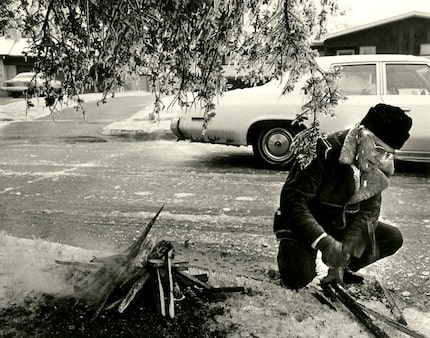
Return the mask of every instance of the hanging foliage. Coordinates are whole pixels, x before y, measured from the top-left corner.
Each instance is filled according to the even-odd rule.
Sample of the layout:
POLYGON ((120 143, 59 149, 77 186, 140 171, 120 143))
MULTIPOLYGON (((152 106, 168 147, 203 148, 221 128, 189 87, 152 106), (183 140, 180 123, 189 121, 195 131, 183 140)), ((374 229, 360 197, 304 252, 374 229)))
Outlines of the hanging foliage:
POLYGON ((310 48, 310 40, 323 33, 327 18, 337 12, 336 0, 162 0, 10 0, 0 4, 0 12, 13 2, 18 8, 12 22, 21 22, 22 33, 29 38, 32 54, 36 55, 35 70, 46 75, 46 103, 51 106, 66 98, 75 98, 80 105, 79 95, 87 88, 96 87, 103 92, 102 102, 132 75, 147 75, 155 100, 155 112, 162 110, 162 94, 174 95, 179 105, 184 108, 197 102, 205 112, 206 122, 212 117, 215 108, 214 99, 227 89, 227 82, 223 74, 223 64, 227 59, 236 67, 238 74, 251 84, 275 78, 284 80, 283 94, 292 90, 299 77, 308 74, 309 78, 305 88, 309 98, 299 117, 300 121, 307 120, 317 129, 318 113, 329 114, 341 96, 335 83, 336 73, 324 73, 315 62, 316 52, 310 48), (59 93, 49 89, 49 80, 61 73, 64 77, 63 88, 59 93))

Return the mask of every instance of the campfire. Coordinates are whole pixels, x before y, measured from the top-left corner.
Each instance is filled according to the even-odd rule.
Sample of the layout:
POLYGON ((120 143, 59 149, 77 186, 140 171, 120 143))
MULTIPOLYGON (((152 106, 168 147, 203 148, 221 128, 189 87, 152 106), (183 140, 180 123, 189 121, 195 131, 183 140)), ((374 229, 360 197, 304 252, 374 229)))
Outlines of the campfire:
POLYGON ((209 285, 207 274, 192 275, 186 272, 188 268, 187 262, 175 261, 173 245, 170 241, 162 240, 157 242, 153 239, 147 239, 148 235, 157 218, 163 209, 163 205, 145 227, 139 237, 126 249, 121 253, 105 257, 94 257, 90 262, 77 262, 56 260, 57 264, 68 266, 70 270, 70 278, 73 282, 76 298, 86 302, 95 308, 93 319, 97 318, 103 310, 116 310, 121 314, 139 297, 150 302, 162 317, 175 318, 175 303, 184 299, 184 290, 191 290, 195 294, 208 294, 232 292, 245 292, 245 287, 214 287, 209 285))

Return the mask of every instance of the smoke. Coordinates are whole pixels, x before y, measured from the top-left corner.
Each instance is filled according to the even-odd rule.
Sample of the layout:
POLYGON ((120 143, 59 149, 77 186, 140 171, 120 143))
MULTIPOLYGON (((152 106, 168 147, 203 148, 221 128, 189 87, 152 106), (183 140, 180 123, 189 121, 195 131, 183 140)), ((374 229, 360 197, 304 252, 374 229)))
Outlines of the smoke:
POLYGON ((72 295, 74 291, 72 281, 70 278, 70 270, 68 266, 57 264, 55 260, 78 262, 88 262, 95 256, 105 256, 106 253, 46 241, 39 239, 31 239, 19 238, 0 233, 0 307, 7 307, 11 304, 15 304, 20 303, 30 296, 36 296, 42 294, 49 294, 59 296, 67 296, 72 295))

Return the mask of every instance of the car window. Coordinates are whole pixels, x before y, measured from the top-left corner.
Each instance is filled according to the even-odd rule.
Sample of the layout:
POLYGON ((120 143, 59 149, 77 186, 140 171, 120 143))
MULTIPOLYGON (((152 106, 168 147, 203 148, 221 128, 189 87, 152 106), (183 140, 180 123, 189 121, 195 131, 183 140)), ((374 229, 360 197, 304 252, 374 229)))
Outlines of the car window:
POLYGON ((21 73, 21 74, 16 75, 16 77, 14 78, 22 80, 23 79, 31 80, 34 76, 34 74, 25 73, 21 73))
POLYGON ((347 95, 377 95, 376 74, 376 64, 366 64, 364 65, 347 65, 339 66, 342 74, 342 76, 339 84, 342 91, 347 95))
POLYGON ((430 66, 423 64, 386 64, 386 76, 387 80, 386 87, 386 93, 389 95, 430 95, 430 66))

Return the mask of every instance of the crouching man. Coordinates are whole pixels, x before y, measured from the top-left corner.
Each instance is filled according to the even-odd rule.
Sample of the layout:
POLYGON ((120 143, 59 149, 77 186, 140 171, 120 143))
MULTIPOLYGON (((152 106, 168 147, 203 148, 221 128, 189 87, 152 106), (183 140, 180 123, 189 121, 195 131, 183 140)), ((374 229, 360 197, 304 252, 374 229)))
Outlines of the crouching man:
POLYGON ((400 149, 408 138, 412 120, 401 108, 383 104, 379 104, 370 109, 361 122, 351 129, 339 132, 318 141, 316 157, 307 168, 301 169, 297 163, 293 166, 283 187, 280 198, 280 206, 275 216, 274 231, 279 242, 278 265, 283 283, 287 288, 298 289, 304 287, 316 276, 316 261, 317 250, 321 250, 323 262, 330 267, 327 279, 335 278, 344 283, 362 282, 362 277, 354 272, 380 259, 392 255, 401 247, 403 240, 401 233, 397 228, 379 221, 381 201, 381 192, 388 187, 390 177, 394 172, 394 149, 400 149))

